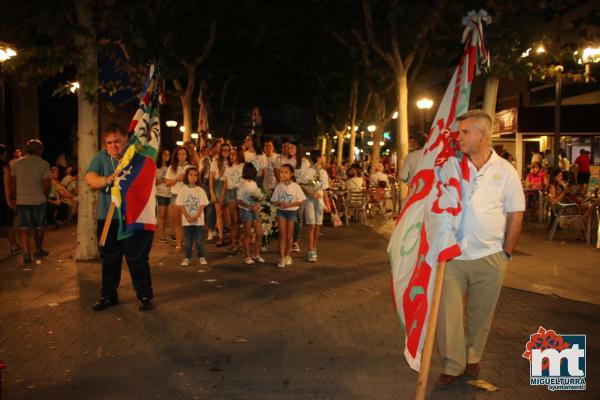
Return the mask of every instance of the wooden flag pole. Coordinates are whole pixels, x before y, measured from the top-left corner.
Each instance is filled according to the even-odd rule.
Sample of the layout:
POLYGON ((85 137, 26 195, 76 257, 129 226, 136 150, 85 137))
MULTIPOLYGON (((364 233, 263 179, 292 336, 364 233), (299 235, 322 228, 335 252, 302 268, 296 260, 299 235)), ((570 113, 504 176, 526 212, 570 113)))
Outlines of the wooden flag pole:
POLYGON ((438 315, 446 263, 445 261, 438 264, 435 283, 430 312, 427 331, 421 358, 421 365, 418 377, 415 400, 424 400, 425 398, 434 342, 437 327, 438 315))
POLYGON ((114 213, 115 209, 115 203, 111 201, 109 210, 107 214, 99 242, 99 247, 104 247, 107 237, 114 213))

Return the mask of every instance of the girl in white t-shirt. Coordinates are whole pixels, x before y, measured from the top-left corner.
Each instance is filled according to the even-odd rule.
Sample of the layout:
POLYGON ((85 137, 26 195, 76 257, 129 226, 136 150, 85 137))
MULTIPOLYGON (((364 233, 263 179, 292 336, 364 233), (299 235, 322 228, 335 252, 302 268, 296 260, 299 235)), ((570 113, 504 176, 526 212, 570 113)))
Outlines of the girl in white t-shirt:
POLYGON ((176 244, 175 251, 181 251, 182 249, 183 231, 181 221, 181 213, 179 208, 174 204, 178 193, 183 185, 183 181, 185 170, 191 167, 189 154, 187 149, 181 146, 177 147, 172 156, 171 163, 167 171, 165 178, 166 187, 170 188, 171 200, 169 208, 170 219, 171 225, 175 235, 176 244))
POLYGON ((230 145, 226 143, 221 145, 218 156, 212 160, 210 168, 210 180, 209 178, 210 196, 211 202, 215 205, 216 213, 216 226, 218 234, 218 241, 214 244, 218 247, 224 246, 224 235, 223 222, 226 209, 225 200, 225 190, 226 190, 224 173, 229 164, 229 160, 231 149, 230 145))
POLYGON ((323 222, 323 217, 324 211, 329 209, 327 208, 328 201, 326 189, 329 189, 329 181, 327 173, 323 167, 326 160, 320 151, 313 151, 311 155, 312 166, 307 168, 303 168, 297 173, 299 182, 308 182, 312 180, 316 177, 320 183, 320 189, 314 190, 307 194, 307 198, 304 202, 304 212, 308 234, 308 245, 307 261, 312 262, 317 262, 317 244, 319 236, 320 228, 323 222))
MULTIPOLYGON (((286 156, 282 156, 280 164, 282 165, 287 163, 291 165, 295 170, 302 169, 302 166, 310 165, 310 163, 304 158, 296 145, 292 143, 288 143, 286 156)), ((294 229, 293 243, 292 248, 292 252, 300 252, 299 239, 302 222, 303 210, 302 206, 298 211, 298 215, 294 229)), ((295 176, 296 180, 298 180, 298 176, 296 173, 295 176)))
POLYGON ((231 246, 229 250, 232 253, 236 253, 239 248, 238 235, 238 228, 239 224, 237 198, 237 190, 240 184, 242 176, 242 171, 244 164, 244 152, 241 146, 238 148, 232 148, 230 165, 226 169, 224 174, 225 180, 225 202, 229 216, 231 241, 231 246))
POLYGON ((167 149, 163 149, 160 154, 156 172, 156 194, 158 209, 158 228, 160 231, 160 242, 167 243, 167 235, 166 228, 168 217, 168 207, 170 203, 170 189, 166 184, 166 174, 168 170, 170 158, 170 151, 167 149))
POLYGON ((245 253, 244 263, 249 264, 253 264, 256 262, 263 263, 266 261, 259 255, 263 235, 262 224, 259 217, 259 213, 261 206, 261 201, 256 198, 261 193, 256 182, 256 169, 252 164, 247 162, 244 165, 242 172, 242 179, 236 195, 240 214, 240 219, 244 227, 244 234, 243 241, 245 253), (251 252, 250 243, 251 231, 253 227, 256 235, 253 252, 251 252))
POLYGON ((175 203, 181 211, 181 221, 185 237, 185 257, 180 265, 185 266, 189 266, 192 255, 192 247, 195 242, 200 265, 207 265, 207 261, 204 254, 203 236, 204 220, 204 209, 209 202, 208 201, 205 191, 197 184, 199 180, 199 170, 195 167, 190 167, 185 172, 183 181, 184 185, 179 191, 175 203))
POLYGON ((293 263, 291 255, 293 239, 294 229, 297 217, 299 206, 301 206, 306 198, 302 190, 298 184, 293 181, 294 175, 294 168, 289 164, 284 164, 279 168, 280 182, 275 188, 271 198, 271 203, 279 208, 276 213, 279 229, 279 242, 280 260, 277 266, 281 269, 293 263))

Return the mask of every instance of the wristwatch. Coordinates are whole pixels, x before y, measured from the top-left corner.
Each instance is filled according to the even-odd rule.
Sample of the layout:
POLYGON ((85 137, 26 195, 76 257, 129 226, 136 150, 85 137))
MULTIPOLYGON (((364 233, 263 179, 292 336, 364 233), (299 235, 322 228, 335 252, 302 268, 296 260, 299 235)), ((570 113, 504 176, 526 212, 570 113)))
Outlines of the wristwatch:
POLYGON ((503 250, 509 262, 510 261, 512 260, 512 254, 504 250, 503 250))

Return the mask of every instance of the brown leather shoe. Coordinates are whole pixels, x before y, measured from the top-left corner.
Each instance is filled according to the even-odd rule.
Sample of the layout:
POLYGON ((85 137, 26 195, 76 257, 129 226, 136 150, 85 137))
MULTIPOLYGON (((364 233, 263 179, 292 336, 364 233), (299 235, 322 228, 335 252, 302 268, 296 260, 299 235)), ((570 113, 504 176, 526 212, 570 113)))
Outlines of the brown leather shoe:
POLYGON ((477 379, 479 375, 480 369, 479 363, 475 363, 471 364, 467 363, 465 370, 463 374, 464 377, 468 377, 470 378, 477 379))
POLYGON ((441 373, 435 382, 435 386, 440 387, 448 387, 453 384, 457 377, 455 376, 449 375, 442 373, 441 373))

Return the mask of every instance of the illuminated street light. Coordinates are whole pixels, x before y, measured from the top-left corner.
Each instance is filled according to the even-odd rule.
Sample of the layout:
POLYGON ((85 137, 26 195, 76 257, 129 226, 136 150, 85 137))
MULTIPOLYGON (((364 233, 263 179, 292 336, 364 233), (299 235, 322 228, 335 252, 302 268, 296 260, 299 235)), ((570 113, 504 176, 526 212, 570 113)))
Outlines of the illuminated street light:
POLYGON ((585 81, 589 83, 591 75, 591 64, 594 63, 600 62, 600 48, 596 47, 596 48, 588 47, 580 51, 576 51, 574 54, 576 59, 578 63, 584 65, 585 69, 585 81))
POLYGON ((369 146, 373 146, 374 142, 372 141, 368 141, 367 144, 369 146))
POLYGON ((393 116, 392 114, 392 119, 394 119, 394 120, 398 118, 398 111, 394 111, 393 116))
POLYGON ((212 134, 210 133, 208 133, 207 136, 208 139, 212 139, 212 134))
POLYGON ((355 126, 354 129, 355 132, 358 131, 359 127, 357 126, 355 126))
POLYGON ((177 141, 176 144, 178 146, 182 146, 183 145, 183 141, 177 141))
POLYGON ((8 45, 4 43, 0 43, 0 62, 3 62, 8 60, 11 58, 15 57, 18 53, 12 48, 8 45))
POLYGON ((172 128, 172 127, 176 127, 177 125, 177 121, 172 120, 168 120, 167 122, 166 120, 166 126, 172 128))
POLYGON ((192 133, 191 134, 191 138, 194 139, 198 139, 199 136, 198 133, 194 132, 192 133))
POLYGON ((183 132, 181 133, 185 132, 185 126, 181 125, 183 126, 180 126, 179 130, 181 131, 179 132, 183 132))
POLYGON ((427 98, 423 98, 419 100, 416 103, 417 106, 420 110, 429 109, 433 106, 433 100, 427 98))
POLYGON ((69 90, 72 92, 70 93, 75 93, 80 89, 80 85, 79 82, 75 81, 76 82, 70 82, 68 83, 69 87, 69 90))
POLYGON ((376 130, 376 126, 374 125, 369 125, 367 128, 368 131, 372 133, 373 132, 376 130))
POLYGON ((380 146, 384 146, 385 144, 385 142, 383 141, 381 141, 379 142, 380 146))
POLYGON ((545 45, 540 45, 535 49, 537 50, 535 50, 537 54, 542 54, 546 52, 546 50, 544 46, 545 45))

